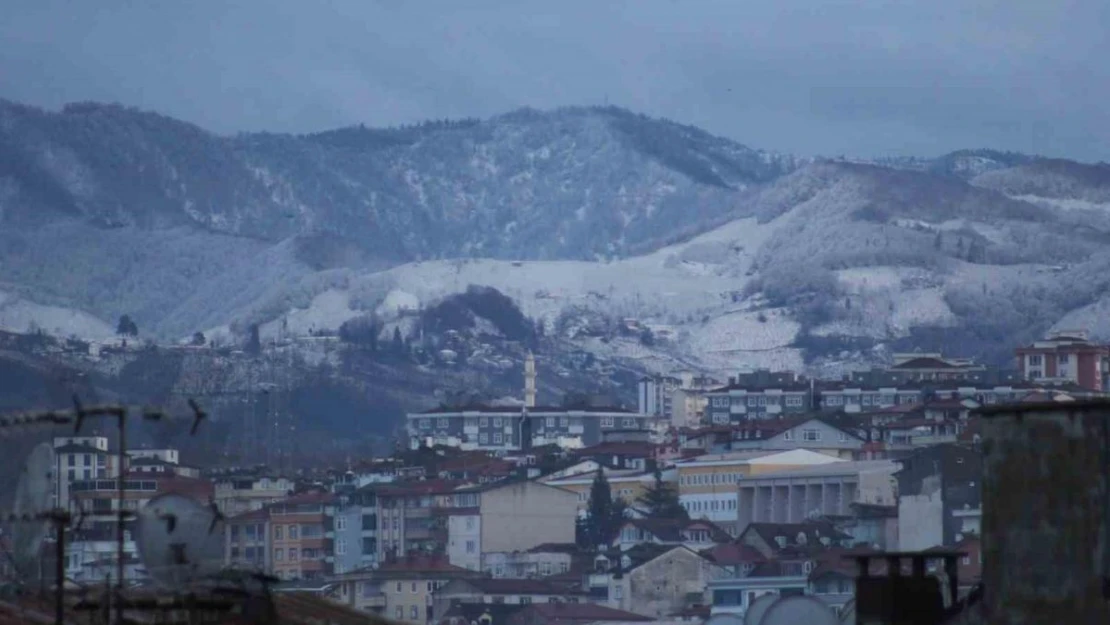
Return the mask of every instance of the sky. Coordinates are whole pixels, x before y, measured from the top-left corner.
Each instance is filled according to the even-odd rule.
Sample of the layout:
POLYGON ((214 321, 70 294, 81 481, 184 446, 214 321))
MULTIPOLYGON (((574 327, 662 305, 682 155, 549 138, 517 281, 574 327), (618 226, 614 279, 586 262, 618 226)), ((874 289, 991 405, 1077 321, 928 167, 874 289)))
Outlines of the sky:
POLYGON ((95 0, 6 0, 0 27, 0 97, 53 109, 72 101, 109 101, 157 111, 222 134, 244 131, 309 132, 359 123, 374 127, 411 123, 431 118, 488 117, 524 106, 546 109, 567 105, 610 104, 695 125, 753 147, 804 155, 872 157, 903 155, 935 156, 954 149, 984 147, 1089 160, 1110 160, 1110 50, 1110 3, 1105 0, 396 0, 95 0))

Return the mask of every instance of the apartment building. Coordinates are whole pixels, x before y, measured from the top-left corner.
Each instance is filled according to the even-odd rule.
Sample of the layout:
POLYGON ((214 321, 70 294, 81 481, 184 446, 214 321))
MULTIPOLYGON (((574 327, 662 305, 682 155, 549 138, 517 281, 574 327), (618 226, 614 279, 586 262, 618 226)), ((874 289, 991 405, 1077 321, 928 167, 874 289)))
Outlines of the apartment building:
POLYGON ((545 543, 574 543, 578 496, 575 492, 534 481, 521 480, 469 489, 465 492, 478 496, 474 506, 453 508, 447 514, 448 529, 447 552, 451 564, 477 571, 485 570, 482 555, 488 552, 497 553, 527 550, 545 543))
POLYGON ((897 494, 899 550, 922 550, 941 545, 953 545, 971 533, 978 534, 982 513, 982 501, 981 488, 984 471, 981 451, 969 446, 954 444, 941 444, 922 449, 900 461, 901 467, 894 475, 898 486, 897 494))
MULTIPOLYGON (((629 470, 610 470, 602 468, 608 482, 613 497, 623 499, 627 504, 632 504, 655 482, 651 471, 629 470)), ((583 514, 588 505, 590 491, 597 472, 587 472, 556 478, 541 478, 539 481, 548 485, 574 493, 576 500, 576 509, 583 514)), ((672 471, 663 471, 664 479, 670 481, 674 479, 672 471)))
POLYGON ((642 377, 639 381, 637 387, 637 406, 640 413, 664 418, 670 420, 673 414, 672 393, 680 387, 681 379, 669 376, 656 375, 642 377))
POLYGON ((1090 391, 1102 392, 1108 389, 1107 379, 1110 372, 1110 346, 1092 342, 1086 330, 1064 330, 1049 334, 1044 340, 1016 349, 1017 364, 1024 380, 1044 384, 1071 383, 1090 391))
POLYGON ((334 496, 326 493, 309 492, 292 496, 268 506, 271 554, 271 570, 276 577, 288 580, 321 578, 327 573, 326 562, 325 507, 334 502, 334 496))
POLYGON ((89 437, 57 437, 53 439, 54 462, 55 468, 53 473, 54 504, 65 509, 70 506, 71 485, 77 480, 112 479, 118 476, 118 458, 108 451, 108 441, 106 437, 93 436, 89 437))
POLYGON ((397 622, 419 625, 428 625, 434 622, 433 593, 454 579, 474 579, 482 577, 481 573, 451 565, 444 556, 408 555, 403 557, 382 562, 377 569, 363 569, 338 576, 334 579, 338 587, 335 599, 357 609, 377 614, 397 622))
POLYGON ((210 477, 215 488, 214 499, 219 510, 226 516, 234 516, 249 511, 261 509, 264 505, 282 500, 292 493, 295 486, 292 480, 282 476, 251 472, 220 473, 210 477))
POLYGON ((487 551, 482 554, 482 570, 493 578, 508 578, 517 579, 547 577, 553 575, 564 574, 571 570, 576 556, 582 551, 575 543, 544 543, 525 551, 516 550, 499 552, 487 551))
POLYGON ((364 487, 375 492, 377 524, 376 559, 379 563, 402 557, 414 552, 434 552, 440 550, 447 542, 447 519, 445 510, 451 508, 472 508, 478 506, 478 494, 473 492, 455 492, 465 484, 456 480, 430 480, 384 484, 374 484, 364 487))
POLYGON ((271 538, 269 512, 264 509, 245 512, 225 519, 225 564, 236 569, 270 573, 272 565, 271 538))
POLYGON ((738 484, 737 523, 741 529, 752 523, 800 523, 817 516, 846 516, 852 514, 852 504, 896 505, 894 472, 898 470, 900 464, 887 460, 842 461, 741 477, 738 484))
POLYGON ((423 412, 406 414, 407 431, 412 449, 428 444, 458 447, 467 450, 478 449, 502 453, 551 444, 563 447, 578 447, 594 445, 601 442, 604 431, 621 430, 649 430, 659 418, 618 407, 592 407, 574 408, 558 407, 490 406, 482 405, 463 408, 438 408, 423 412))
POLYGON ((836 457, 802 449, 781 452, 763 451, 732 452, 723 454, 711 454, 676 463, 675 469, 680 501, 692 518, 703 518, 714 522, 733 534, 743 527, 737 525, 738 496, 737 485, 744 477, 791 469, 797 469, 843 462, 836 457))

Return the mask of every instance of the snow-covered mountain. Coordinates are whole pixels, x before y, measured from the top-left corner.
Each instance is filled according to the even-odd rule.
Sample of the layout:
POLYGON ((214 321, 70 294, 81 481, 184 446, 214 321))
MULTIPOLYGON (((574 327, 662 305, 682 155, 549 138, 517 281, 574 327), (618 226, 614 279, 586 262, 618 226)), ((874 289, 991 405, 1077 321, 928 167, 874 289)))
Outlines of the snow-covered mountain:
POLYGON ((1003 361, 1013 345, 1058 324, 1081 325, 1110 338, 1107 291, 1110 256, 1110 167, 986 151, 962 151, 939 158, 871 162, 809 161, 757 151, 693 128, 609 108, 524 110, 483 121, 442 122, 401 129, 350 128, 306 136, 257 134, 222 138, 169 118, 114 106, 78 104, 57 113, 0 103, 0 325, 18 330, 39 310, 49 331, 102 334, 119 314, 130 314, 145 332, 169 338, 242 332, 248 323, 261 323, 263 333, 334 329, 350 318, 374 313, 389 328, 401 328, 410 308, 428 306, 473 284, 491 286, 517 300, 524 313, 586 351, 638 362, 646 369, 844 366, 882 357, 886 350, 922 346, 1003 361))

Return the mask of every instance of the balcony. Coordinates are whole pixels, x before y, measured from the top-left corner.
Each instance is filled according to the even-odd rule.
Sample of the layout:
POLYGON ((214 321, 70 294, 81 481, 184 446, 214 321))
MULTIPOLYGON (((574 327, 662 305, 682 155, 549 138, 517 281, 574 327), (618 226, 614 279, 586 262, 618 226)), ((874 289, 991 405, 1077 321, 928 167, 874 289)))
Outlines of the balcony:
POLYGON ((384 609, 386 606, 386 596, 382 593, 378 593, 370 596, 360 595, 356 598, 356 604, 359 608, 364 610, 369 609, 384 609))

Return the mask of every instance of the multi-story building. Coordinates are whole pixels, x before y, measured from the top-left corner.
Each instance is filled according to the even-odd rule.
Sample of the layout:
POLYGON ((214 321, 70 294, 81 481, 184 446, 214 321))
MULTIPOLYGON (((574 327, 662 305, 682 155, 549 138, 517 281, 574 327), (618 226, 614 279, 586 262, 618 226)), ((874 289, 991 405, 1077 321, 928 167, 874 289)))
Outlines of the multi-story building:
POLYGON ((53 473, 54 502, 58 507, 67 508, 70 504, 70 487, 77 480, 110 479, 118 476, 117 457, 108 452, 108 441, 106 437, 93 436, 91 437, 56 437, 53 441, 54 459, 55 469, 53 473))
POLYGON ((462 408, 439 408, 407 415, 407 430, 412 449, 427 444, 502 452, 518 451, 523 448, 554 444, 564 447, 590 446, 601 442, 603 432, 619 429, 634 430, 647 430, 659 419, 618 407, 586 407, 578 408, 556 407, 493 406, 481 405, 462 408))
POLYGON ((732 533, 742 530, 742 526, 737 526, 738 495, 737 484, 746 477, 790 469, 798 469, 844 462, 830 455, 799 449, 782 452, 760 451, 737 452, 707 455, 676 463, 675 469, 680 501, 691 517, 709 519, 732 533))
POLYGON ((655 376, 644 376, 639 380, 637 390, 637 404, 639 413, 663 418, 671 421, 673 414, 673 393, 681 387, 681 380, 676 377, 657 375, 655 376))
POLYGON ((489 552, 525 551, 543 543, 574 543, 578 498, 577 493, 534 481, 522 480, 467 489, 456 493, 456 499, 467 493, 477 495, 477 499, 469 502, 476 505, 452 508, 447 516, 448 530, 447 551, 451 564, 477 571, 484 570, 482 554, 489 552))
POLYGON ((234 516, 248 511, 261 509, 264 505, 282 500, 295 490, 293 480, 281 476, 247 472, 212 475, 215 491, 214 499, 219 510, 226 516, 234 516))
POLYGON ((433 622, 433 601, 435 591, 454 579, 473 579, 483 577, 482 573, 451 565, 444 556, 408 555, 382 562, 376 569, 362 569, 335 577, 338 586, 336 599, 357 609, 374 613, 391 619, 396 622, 427 625, 433 622))
POLYGON ((1024 379, 1042 384, 1071 383, 1091 391, 1102 392, 1108 389, 1107 379, 1110 368, 1110 346, 1095 343, 1089 340, 1088 334, 1084 329, 1053 332, 1044 340, 1016 349, 1018 367, 1024 379))
POLYGON ((482 554, 482 570, 493 578, 507 578, 518 579, 547 577, 553 575, 564 574, 571 570, 576 555, 580 553, 580 548, 575 543, 545 543, 524 551, 517 550, 500 552, 488 551, 482 554))
POLYGON ((899 467, 898 463, 888 460, 846 461, 740 477, 738 485, 737 524, 741 529, 752 523, 799 523, 815 517, 852 515, 852 504, 869 504, 891 506, 896 504, 893 474, 899 467))
MULTIPOLYGON (((325 570, 328 575, 340 574, 357 569, 370 564, 363 556, 363 525, 364 507, 347 496, 337 496, 324 506, 324 524, 326 544, 325 553, 325 570)), ((371 515, 376 512, 371 508, 371 515)))
MULTIPOLYGON (((610 470, 602 468, 608 482, 613 497, 622 499, 628 504, 634 504, 640 497, 655 482, 652 471, 628 470, 610 470)), ((577 504, 576 509, 580 512, 584 512, 588 505, 590 490, 596 476, 596 470, 552 479, 542 477, 540 481, 548 485, 569 491, 575 494, 577 504)), ((664 479, 671 481, 673 473, 664 470, 664 479)))
POLYGON ((707 392, 706 420, 711 424, 721 425, 754 419, 775 418, 785 415, 806 413, 814 410, 815 404, 813 381, 802 378, 791 372, 772 372, 762 370, 729 378, 728 386, 707 392))
POLYGON ((244 570, 269 573, 272 569, 272 557, 269 512, 264 509, 258 509, 225 518, 225 564, 233 568, 244 570))
POLYGON ((982 454, 974 447, 956 444, 942 444, 925 448, 900 461, 902 467, 894 475, 898 485, 898 523, 899 549, 906 551, 922 550, 934 547, 953 545, 970 533, 978 533, 982 511, 981 487, 983 476, 982 454))
POLYGON ((318 578, 326 575, 325 507, 333 503, 335 496, 325 493, 308 492, 292 496, 267 506, 270 527, 271 569, 274 575, 285 580, 318 578))
POLYGON ((363 488, 375 492, 377 525, 376 560, 380 563, 392 559, 400 558, 412 553, 442 553, 447 542, 447 523, 445 510, 451 508, 469 508, 478 506, 478 492, 454 492, 464 485, 458 481, 438 480, 419 481, 369 485, 363 488))

